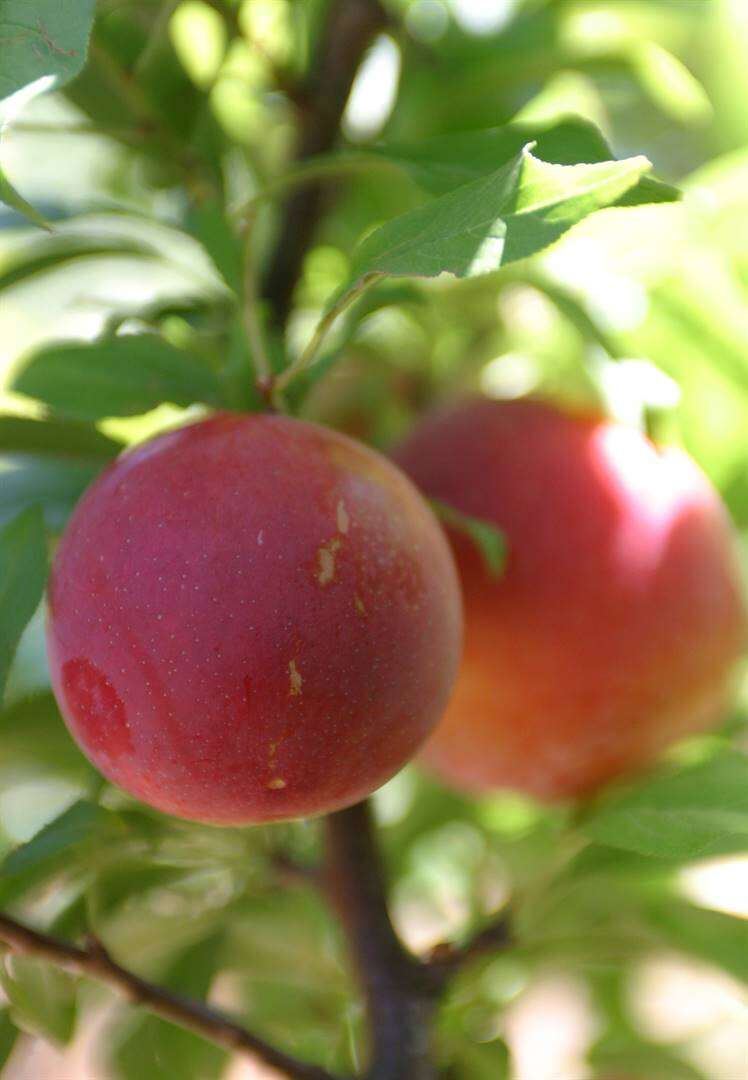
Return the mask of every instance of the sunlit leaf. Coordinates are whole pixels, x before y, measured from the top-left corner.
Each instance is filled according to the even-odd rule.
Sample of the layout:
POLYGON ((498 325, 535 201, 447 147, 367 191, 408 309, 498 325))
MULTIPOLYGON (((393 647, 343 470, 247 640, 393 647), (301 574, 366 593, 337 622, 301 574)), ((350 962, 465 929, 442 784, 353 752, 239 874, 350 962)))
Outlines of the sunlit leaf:
MULTIPOLYGON (((454 133, 404 145, 385 145, 375 148, 375 152, 404 167, 423 188, 436 194, 441 194, 493 172, 517 154, 529 143, 535 142, 534 154, 545 162, 569 166, 609 161, 615 157, 606 140, 592 123, 579 117, 569 117, 552 124, 514 123, 500 127, 454 133)), ((643 176, 621 198, 628 205, 651 202, 670 201, 679 197, 676 189, 649 176, 643 176)))
POLYGON ((510 163, 488 176, 462 186, 433 201, 386 223, 363 241, 354 259, 354 278, 359 281, 368 275, 434 276, 447 272, 463 278, 479 275, 541 251, 587 215, 614 203, 651 168, 644 157, 589 165, 566 166, 544 163, 525 148, 510 163))

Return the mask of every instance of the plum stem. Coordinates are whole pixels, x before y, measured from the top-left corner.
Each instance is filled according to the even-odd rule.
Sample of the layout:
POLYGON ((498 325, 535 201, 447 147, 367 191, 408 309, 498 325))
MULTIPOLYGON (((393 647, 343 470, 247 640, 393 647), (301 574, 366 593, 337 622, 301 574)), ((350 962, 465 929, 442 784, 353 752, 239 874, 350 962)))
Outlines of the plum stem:
POLYGON ((119 965, 97 939, 89 939, 84 946, 77 946, 27 926, 4 914, 0 914, 0 940, 14 951, 45 960, 73 973, 92 978, 107 985, 135 1005, 143 1006, 155 1014, 192 1031, 229 1051, 241 1054, 276 1069, 289 1080, 335 1080, 332 1074, 321 1068, 298 1060, 273 1046, 222 1013, 202 1002, 190 999, 163 987, 152 984, 119 965))

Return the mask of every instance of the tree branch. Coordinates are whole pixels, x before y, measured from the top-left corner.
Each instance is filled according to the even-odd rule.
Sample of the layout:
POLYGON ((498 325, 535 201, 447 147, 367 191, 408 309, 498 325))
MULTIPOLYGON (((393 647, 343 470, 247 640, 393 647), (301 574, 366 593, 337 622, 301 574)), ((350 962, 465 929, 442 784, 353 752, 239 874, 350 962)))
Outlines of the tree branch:
POLYGON ((328 893, 339 914, 366 1001, 370 1025, 371 1053, 366 1080, 435 1080, 437 1073, 430 1053, 431 1019, 443 984, 433 978, 429 968, 421 964, 405 951, 393 928, 387 909, 386 892, 368 804, 361 803, 326 817, 326 872, 328 893))
MULTIPOLYGON (((355 75, 365 51, 375 35, 387 25, 388 17, 378 0, 330 0, 325 24, 313 66, 301 95, 299 128, 295 158, 296 164, 331 150, 337 138, 340 123, 355 75)), ((275 325, 281 328, 285 325, 304 259, 324 208, 324 185, 319 181, 313 181, 289 195, 282 206, 280 227, 275 247, 263 282, 262 295, 270 304, 275 325)))
POLYGON ((474 960, 506 949, 513 943, 511 928, 511 915, 509 911, 502 911, 493 921, 489 923, 473 937, 461 945, 442 944, 435 947, 428 956, 427 967, 438 982, 445 983, 456 976, 462 968, 474 960))
POLYGON ((189 999, 168 989, 151 984, 120 966, 97 941, 92 941, 84 947, 76 946, 26 926, 5 915, 0 915, 0 938, 13 950, 45 960, 76 974, 92 978, 107 985, 133 1003, 198 1034, 227 1050, 245 1055, 277 1070, 291 1080, 336 1080, 327 1070, 301 1062, 277 1049, 226 1016, 203 1003, 189 999))

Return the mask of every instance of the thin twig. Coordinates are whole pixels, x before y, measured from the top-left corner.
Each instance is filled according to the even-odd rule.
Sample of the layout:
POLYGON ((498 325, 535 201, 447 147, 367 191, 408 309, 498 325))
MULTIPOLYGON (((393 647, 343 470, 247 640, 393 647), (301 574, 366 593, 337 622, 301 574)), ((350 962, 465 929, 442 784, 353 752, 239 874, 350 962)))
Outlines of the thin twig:
POLYGON ((275 380, 275 389, 277 394, 281 394, 295 378, 312 364, 325 337, 338 317, 373 283, 385 276, 377 271, 364 275, 349 289, 343 294, 321 318, 307 346, 294 362, 285 369, 275 380))
MULTIPOLYGON (((355 75, 366 50, 377 33, 386 27, 389 19, 379 0, 331 0, 313 65, 302 90, 298 137, 295 159, 297 165, 312 157, 329 152, 337 140, 340 123, 355 75)), ((277 327, 285 326, 304 259, 324 208, 324 186, 317 181, 292 192, 284 203, 278 236, 263 284, 262 294, 271 304, 274 322, 277 327)))
POLYGON ((513 942, 510 911, 505 910, 473 937, 461 945, 442 944, 435 947, 431 952, 427 961, 427 967, 438 981, 447 982, 472 961, 506 950, 513 942))
POLYGON ((76 946, 26 926, 5 915, 0 915, 0 938, 13 950, 48 961, 73 973, 92 978, 107 985, 133 1003, 198 1034, 229 1051, 247 1056, 279 1071, 290 1080, 336 1080, 327 1070, 300 1061, 279 1050, 226 1016, 201 1002, 192 1000, 168 989, 151 984, 120 966, 97 941, 91 941, 84 947, 76 946))

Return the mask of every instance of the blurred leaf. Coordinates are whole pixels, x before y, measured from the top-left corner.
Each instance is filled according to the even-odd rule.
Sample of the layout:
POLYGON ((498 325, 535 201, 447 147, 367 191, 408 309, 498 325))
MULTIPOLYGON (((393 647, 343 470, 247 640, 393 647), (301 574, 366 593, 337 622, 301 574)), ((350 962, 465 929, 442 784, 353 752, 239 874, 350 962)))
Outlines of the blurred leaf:
MULTIPOLYGON (((47 200, 37 201, 36 209, 47 223, 67 219, 70 214, 69 207, 47 200)), ((25 215, 0 202, 0 231, 13 230, 26 226, 25 215)))
POLYGON ((604 1036, 593 1045, 588 1055, 590 1064, 595 1069, 595 1076, 606 1077, 622 1076, 656 1078, 656 1080, 709 1080, 703 1072, 668 1048, 658 1044, 647 1042, 627 1028, 624 1032, 619 1030, 604 1036))
POLYGON ((10 665, 22 633, 41 600, 47 575, 46 543, 42 515, 38 508, 28 508, 0 529, 0 701, 2 698, 10 665))
POLYGON ((18 1030, 11 1020, 8 1008, 2 1008, 0 1011, 0 1068, 4 1067, 15 1045, 16 1040, 19 1034, 18 1030))
POLYGON ((645 908, 645 917, 667 943, 682 951, 717 966, 748 986, 748 919, 706 909, 682 902, 667 894, 662 894, 645 908))
POLYGON ((125 831, 116 815, 92 803, 80 800, 39 831, 31 840, 12 851, 6 858, 0 868, 0 903, 6 905, 14 899, 62 869, 66 870, 75 865, 84 865, 98 849, 123 839, 125 831))
POLYGON ((0 490, 0 523, 32 504, 43 508, 47 528, 57 531, 61 528, 78 498, 107 462, 115 457, 123 448, 122 444, 104 435, 91 425, 56 419, 38 420, 16 416, 0 416, 0 464, 3 480, 0 490))
POLYGON ((436 499, 431 499, 430 502, 438 518, 451 528, 467 536, 478 549, 483 558, 487 570, 491 577, 497 579, 501 577, 506 559, 506 540, 501 530, 493 523, 463 513, 451 506, 436 499))
POLYGON ((241 289, 242 275, 242 248, 239 238, 231 228, 225 214, 217 201, 211 201, 192 208, 187 216, 186 225, 187 231, 198 239, 209 255, 224 281, 233 292, 239 293, 241 289))
POLYGON ((711 104, 703 86, 692 73, 677 57, 657 43, 650 41, 636 42, 636 47, 632 50, 631 57, 640 81, 654 102, 666 113, 681 122, 695 124, 708 122, 713 112, 711 104))
POLYGON ((232 920, 227 962, 248 1022, 260 1034, 298 1056, 348 1075, 352 1072, 349 1041, 343 1028, 342 1019, 354 1001, 349 972, 342 963, 334 928, 324 904, 312 889, 282 889, 249 895, 232 920))
MULTIPOLYGON (((7 178, 0 164, 0 202, 4 203, 33 224, 45 230, 50 230, 50 226, 42 214, 23 198, 7 178)), ((2 280, 0 276, 0 285, 2 280)))
POLYGON ((58 234, 51 237, 26 244, 13 255, 4 259, 0 265, 0 292, 39 274, 56 269, 83 258, 122 256, 135 256, 157 259, 160 254, 150 245, 134 239, 100 238, 58 234))
POLYGON ((222 393, 218 378, 194 355, 170 345, 155 335, 141 334, 99 340, 92 343, 63 343, 43 348, 28 359, 13 380, 12 388, 44 402, 58 412, 77 419, 94 420, 109 416, 139 415, 165 402, 187 406, 197 402, 216 404, 221 401, 222 393))
POLYGON ((212 113, 208 96, 192 82, 175 52, 169 32, 171 10, 156 2, 136 5, 110 5, 99 10, 94 29, 90 58, 81 74, 66 90, 66 94, 96 125, 120 132, 125 143, 130 144, 134 135, 146 165, 147 178, 153 187, 168 187, 180 183, 188 172, 194 186, 221 191, 221 160, 226 139, 212 113))
POLYGON ((502 1039, 470 1045, 466 1043, 458 1056, 451 1062, 448 1075, 450 1080, 506 1080, 510 1075, 510 1057, 508 1047, 502 1039))
POLYGON ((43 828, 29 841, 18 847, 7 856, 0 868, 0 877, 10 876, 46 865, 57 860, 61 854, 67 854, 71 849, 79 851, 82 844, 98 840, 105 834, 110 833, 118 822, 114 815, 95 804, 81 800, 70 807, 54 821, 43 828))
MULTIPOLYGON (((141 1014, 127 1023, 111 1051, 114 1074, 124 1080, 172 1080, 176 1077, 186 1080, 212 1080, 223 1074, 227 1059, 226 1052, 193 1033, 158 1018, 141 1014)), ((203 1000, 207 997, 214 978, 221 966, 223 935, 218 932, 184 952, 159 982, 185 995, 203 1000)))
POLYGON ((94 0, 78 0, 74 3, 63 3, 58 0, 36 0, 30 5, 27 0, 4 0, 0 6, 0 53, 2 60, 0 71, 0 101, 43 76, 52 76, 57 87, 64 84, 80 71, 85 62, 89 36, 94 14, 94 0))
MULTIPOLYGON (((570 166, 582 163, 599 163, 614 160, 614 154, 599 130, 587 120, 570 116, 550 125, 515 123, 500 127, 449 134, 405 145, 385 145, 373 151, 404 167, 418 184, 431 193, 441 194, 493 172, 520 152, 528 143, 535 142, 534 155, 545 162, 570 166)), ((676 189, 653 178, 644 176, 621 197, 629 205, 679 199, 679 193, 676 189)))
POLYGON ((39 768, 83 783, 94 774, 93 768, 79 750, 69 733, 52 692, 47 692, 10 704, 0 712, 0 762, 5 766, 23 766, 25 771, 29 762, 34 762, 39 768))
POLYGON ((63 1045, 70 1041, 75 1027, 77 1007, 76 1002, 76 982, 71 976, 47 963, 33 958, 6 953, 0 973, 0 981, 9 1001, 11 1015, 15 1023, 24 1030, 63 1045))
POLYGON ((462 186, 437 199, 386 223, 363 241, 354 260, 354 280, 360 281, 368 275, 435 276, 445 272, 468 278, 495 270, 503 265, 541 251, 587 215, 616 201, 651 168, 644 157, 590 165, 564 166, 541 162, 526 147, 514 160, 491 175, 462 186))
POLYGON ((43 510, 46 527, 55 532, 61 531, 77 500, 100 471, 102 464, 79 460, 72 457, 56 459, 50 455, 0 453, 0 467, 2 471, 2 483, 0 487, 0 523, 4 522, 29 506, 40 506, 43 510))
POLYGON ((102 464, 114 458, 123 449, 123 445, 103 434, 91 425, 56 419, 37 420, 25 417, 10 415, 0 415, 0 451, 47 454, 62 458, 69 457, 95 461, 99 460, 102 464))
POLYGON ((583 821, 583 830, 599 843, 648 855, 678 859, 699 857, 724 852, 726 844, 737 844, 739 848, 748 850, 748 757, 736 751, 725 749, 710 760, 676 772, 668 770, 646 779, 627 791, 603 800, 583 821))

